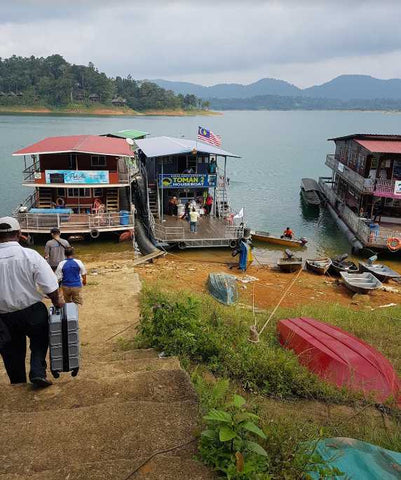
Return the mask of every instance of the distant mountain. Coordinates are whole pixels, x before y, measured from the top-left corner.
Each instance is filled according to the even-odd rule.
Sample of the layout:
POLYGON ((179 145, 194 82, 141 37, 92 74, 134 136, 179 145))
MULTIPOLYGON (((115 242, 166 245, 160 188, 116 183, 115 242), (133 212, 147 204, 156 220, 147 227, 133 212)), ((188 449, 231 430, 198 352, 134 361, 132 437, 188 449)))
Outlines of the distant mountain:
POLYGON ((294 85, 282 80, 266 78, 247 85, 237 84, 219 84, 209 87, 187 82, 176 82, 164 80, 151 80, 161 87, 172 91, 177 94, 192 94, 204 99, 247 99, 259 96, 271 95, 289 97, 305 97, 335 99, 346 101, 350 100, 401 99, 401 79, 382 80, 366 75, 341 75, 326 83, 303 89, 298 88, 294 85))
POLYGON ((161 87, 167 90, 172 90, 174 93, 183 95, 192 94, 204 99, 215 98, 225 98, 230 99, 249 98, 260 95, 298 96, 302 94, 302 90, 286 81, 269 78, 265 78, 247 85, 233 83, 227 84, 219 84, 208 87, 196 84, 185 82, 177 82, 157 79, 152 81, 161 87))
POLYGON ((344 100, 359 99, 401 99, 401 79, 396 79, 384 80, 365 75, 341 75, 328 82, 321 85, 311 87, 303 90, 302 94, 310 97, 333 98, 344 100))

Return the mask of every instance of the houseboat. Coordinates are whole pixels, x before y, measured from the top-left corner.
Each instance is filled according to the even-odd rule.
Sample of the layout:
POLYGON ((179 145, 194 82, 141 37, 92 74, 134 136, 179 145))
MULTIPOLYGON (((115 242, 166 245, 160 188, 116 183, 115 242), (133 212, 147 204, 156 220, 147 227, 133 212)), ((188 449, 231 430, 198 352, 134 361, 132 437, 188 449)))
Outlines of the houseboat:
POLYGON ((135 153, 125 139, 104 137, 95 135, 76 135, 47 138, 15 152, 13 156, 23 156, 25 164, 23 185, 34 189, 27 199, 16 209, 15 214, 19 221, 23 233, 31 235, 48 234, 51 227, 58 227, 62 233, 68 236, 76 234, 85 235, 96 238, 103 232, 114 232, 120 234, 134 227, 134 207, 132 203, 131 190, 132 180, 136 172, 135 153))
POLYGON ((47 234, 51 228, 57 226, 65 236, 78 234, 97 238, 101 233, 112 232, 119 234, 135 229, 135 238, 142 253, 150 253, 159 245, 175 245, 181 248, 234 246, 244 231, 243 218, 236 219, 228 200, 227 158, 239 156, 202 142, 181 138, 163 137, 145 138, 147 132, 135 131, 123 131, 106 135, 82 135, 48 138, 15 152, 14 156, 23 156, 25 164, 23 185, 34 189, 33 193, 16 209, 15 214, 21 225, 22 233, 32 235, 47 234), (184 217, 186 203, 197 210, 200 215, 196 234, 191 232, 189 223, 184 217))
POLYGON ((341 229, 346 235, 355 251, 367 248, 377 251, 385 250, 396 251, 401 248, 401 135, 387 135, 356 134, 329 139, 335 142, 335 153, 327 155, 326 164, 331 170, 331 177, 319 177, 319 186, 327 201, 327 206, 341 229))
POLYGON ((234 246, 239 238, 243 235, 244 227, 243 218, 234 219, 234 213, 230 206, 228 191, 229 181, 227 177, 227 158, 239 158, 239 156, 212 145, 188 139, 163 136, 135 140, 134 144, 139 166, 147 193, 145 199, 148 204, 141 208, 142 199, 137 196, 144 190, 138 184, 133 187, 133 197, 137 212, 137 219, 142 221, 146 232, 150 232, 156 242, 170 245, 175 244, 181 249, 199 247, 221 247, 234 246), (191 234, 189 222, 184 218, 185 207, 188 203, 200 213, 197 232, 191 234))

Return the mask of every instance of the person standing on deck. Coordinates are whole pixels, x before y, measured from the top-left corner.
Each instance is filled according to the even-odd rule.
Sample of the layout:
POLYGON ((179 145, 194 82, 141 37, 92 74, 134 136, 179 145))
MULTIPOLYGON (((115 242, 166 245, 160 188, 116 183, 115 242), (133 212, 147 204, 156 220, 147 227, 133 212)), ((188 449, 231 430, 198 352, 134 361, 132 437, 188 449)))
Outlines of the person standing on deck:
POLYGON ((74 249, 71 247, 67 247, 65 251, 66 260, 61 261, 58 266, 56 272, 57 279, 61 282, 62 290, 65 302, 67 303, 71 302, 82 305, 82 286, 86 285, 87 272, 83 263, 79 260, 74 258, 74 249))
POLYGON ((48 311, 42 300, 42 296, 37 289, 38 285, 51 300, 54 306, 58 308, 62 307, 64 303, 59 295, 58 282, 49 265, 40 254, 31 249, 22 247, 18 242, 21 233, 18 221, 11 217, 2 217, 0 222, 0 352, 11 384, 26 383, 26 370, 25 366, 26 348, 26 337, 29 337, 31 354, 29 379, 36 387, 47 387, 53 383, 46 378, 46 357, 48 346, 48 311))
POLYGON ((199 214, 194 207, 192 209, 189 215, 190 217, 190 231, 193 233, 197 233, 197 227, 199 214))
POLYGON ((213 198, 209 193, 206 199, 205 206, 206 214, 209 215, 210 215, 212 208, 213 202, 213 198))
POLYGON ((60 231, 56 226, 50 230, 50 232, 52 239, 47 242, 45 246, 45 254, 44 256, 47 261, 54 272, 56 270, 58 265, 61 261, 65 259, 65 249, 71 246, 68 241, 60 237, 60 231))

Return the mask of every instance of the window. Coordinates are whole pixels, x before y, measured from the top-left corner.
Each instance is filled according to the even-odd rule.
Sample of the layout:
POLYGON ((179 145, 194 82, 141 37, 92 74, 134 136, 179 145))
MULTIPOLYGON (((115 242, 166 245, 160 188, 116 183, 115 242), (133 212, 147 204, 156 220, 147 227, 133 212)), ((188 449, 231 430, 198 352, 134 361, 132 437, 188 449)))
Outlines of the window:
POLYGON ((77 165, 77 155, 73 153, 72 152, 69 156, 69 169, 76 169, 77 165))
POLYGON ((57 196, 61 196, 61 197, 65 196, 65 189, 63 188, 57 188, 57 196))
POLYGON ((95 188, 94 191, 94 197, 102 197, 103 195, 103 189, 101 188, 95 188))
POLYGON ((91 156, 91 166, 94 167, 104 167, 107 165, 105 156, 91 156))
POLYGON ((68 197, 73 198, 90 198, 91 196, 91 192, 89 188, 68 188, 68 197))

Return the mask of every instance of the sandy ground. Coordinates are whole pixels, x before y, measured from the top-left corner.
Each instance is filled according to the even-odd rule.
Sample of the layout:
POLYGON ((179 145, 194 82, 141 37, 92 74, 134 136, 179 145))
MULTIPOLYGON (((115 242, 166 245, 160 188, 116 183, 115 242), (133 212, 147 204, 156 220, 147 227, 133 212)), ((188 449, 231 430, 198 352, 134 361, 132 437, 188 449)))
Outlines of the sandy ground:
MULTIPOLYGON (((172 253, 163 258, 155 260, 155 263, 136 267, 140 277, 149 282, 169 281, 174 288, 200 292, 207 292, 206 284, 209 273, 220 272, 232 274, 246 281, 248 276, 258 279, 252 282, 242 284, 240 288, 240 302, 252 305, 252 296, 255 295, 255 305, 259 308, 266 309, 276 305, 282 295, 293 279, 296 274, 292 273, 283 273, 272 267, 259 265, 256 261, 250 266, 245 274, 238 271, 235 265, 231 269, 229 263, 234 262, 228 252, 225 261, 203 261, 198 258, 192 261, 178 253, 172 253)), ((303 271, 282 302, 282 307, 291 307, 311 303, 336 303, 349 306, 354 309, 363 308, 373 308, 392 303, 398 304, 401 300, 401 286, 393 281, 385 285, 394 291, 375 291, 368 295, 356 295, 345 287, 338 278, 327 276, 321 276, 303 271)))

